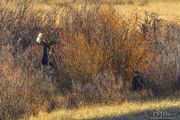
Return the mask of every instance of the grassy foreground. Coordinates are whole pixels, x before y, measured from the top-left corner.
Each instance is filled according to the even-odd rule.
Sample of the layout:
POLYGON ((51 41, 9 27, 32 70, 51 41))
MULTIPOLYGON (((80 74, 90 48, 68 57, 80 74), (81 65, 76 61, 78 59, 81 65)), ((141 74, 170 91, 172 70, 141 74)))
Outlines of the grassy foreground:
POLYGON ((82 107, 78 109, 70 110, 58 110, 51 113, 41 113, 36 117, 32 117, 28 120, 59 120, 64 119, 68 120, 75 119, 90 119, 109 120, 113 119, 131 120, 145 120, 156 119, 151 117, 153 117, 153 113, 156 117, 159 115, 169 116, 170 117, 166 119, 180 120, 180 100, 176 99, 178 100, 165 99, 167 100, 161 100, 142 102, 136 102, 138 101, 130 102, 125 102, 121 104, 113 105, 99 105, 87 107, 82 107))

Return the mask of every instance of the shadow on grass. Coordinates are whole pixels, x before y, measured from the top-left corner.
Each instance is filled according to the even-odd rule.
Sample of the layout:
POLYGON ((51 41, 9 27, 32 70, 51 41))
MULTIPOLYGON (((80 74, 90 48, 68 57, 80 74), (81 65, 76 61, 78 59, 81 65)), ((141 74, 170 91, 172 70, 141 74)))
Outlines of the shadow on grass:
POLYGON ((97 118, 87 119, 90 120, 180 120, 180 106, 178 107, 173 107, 165 109, 159 110, 151 109, 153 110, 146 110, 144 111, 131 113, 122 115, 112 116, 96 117, 97 118))

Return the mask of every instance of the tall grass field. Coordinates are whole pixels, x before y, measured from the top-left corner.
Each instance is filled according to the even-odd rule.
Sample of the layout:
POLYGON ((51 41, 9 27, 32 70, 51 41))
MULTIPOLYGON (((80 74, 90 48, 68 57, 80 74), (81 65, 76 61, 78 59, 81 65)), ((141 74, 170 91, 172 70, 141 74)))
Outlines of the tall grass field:
POLYGON ((0 3, 0 120, 100 120, 180 120, 180 20, 180 1, 176 0, 1 0, 0 3), (38 36, 38 43, 36 40, 38 36))

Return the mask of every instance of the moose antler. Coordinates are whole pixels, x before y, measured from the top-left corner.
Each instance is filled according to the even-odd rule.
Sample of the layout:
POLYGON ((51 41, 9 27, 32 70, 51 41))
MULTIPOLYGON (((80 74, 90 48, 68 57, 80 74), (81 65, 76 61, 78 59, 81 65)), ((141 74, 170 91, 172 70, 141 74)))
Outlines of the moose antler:
POLYGON ((43 39, 43 33, 39 33, 37 38, 36 41, 37 43, 41 44, 41 43, 43 39))

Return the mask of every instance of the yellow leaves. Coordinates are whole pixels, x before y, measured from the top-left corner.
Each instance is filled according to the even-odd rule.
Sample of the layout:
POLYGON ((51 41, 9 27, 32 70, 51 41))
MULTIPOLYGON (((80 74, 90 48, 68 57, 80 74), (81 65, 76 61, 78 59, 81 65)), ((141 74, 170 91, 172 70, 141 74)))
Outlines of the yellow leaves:
POLYGON ((63 30, 62 35, 62 42, 63 46, 60 48, 64 56, 63 61, 67 65, 70 72, 80 73, 93 75, 99 73, 97 72, 109 71, 120 74, 124 74, 130 77, 135 70, 140 70, 144 71, 144 70, 148 69, 149 64, 149 60, 153 58, 154 54, 150 50, 148 41, 144 39, 140 29, 137 29, 138 25, 138 20, 137 16, 133 16, 130 18, 125 18, 113 11, 113 8, 109 7, 110 8, 100 8, 99 12, 95 12, 85 13, 88 15, 93 15, 97 17, 92 16, 91 20, 85 18, 80 15, 73 16, 72 23, 79 23, 77 24, 72 24, 74 28, 71 32, 63 30))
POLYGON ((80 67, 85 71, 89 73, 96 72, 98 71, 99 62, 100 64, 103 59, 102 52, 98 46, 94 44, 91 46, 89 45, 87 41, 83 35, 79 35, 77 38, 77 44, 79 45, 77 49, 76 50, 75 56, 77 58, 75 59, 76 61, 74 65, 75 66, 80 67))
POLYGON ((96 73, 98 72, 100 68, 103 64, 106 59, 103 53, 102 47, 95 43, 89 44, 87 39, 86 38, 84 34, 80 33, 78 34, 77 34, 73 37, 74 39, 70 41, 70 42, 67 46, 63 47, 64 52, 66 55, 64 62, 70 66, 71 71, 77 72, 78 71, 85 72, 83 73, 90 74, 96 73))

